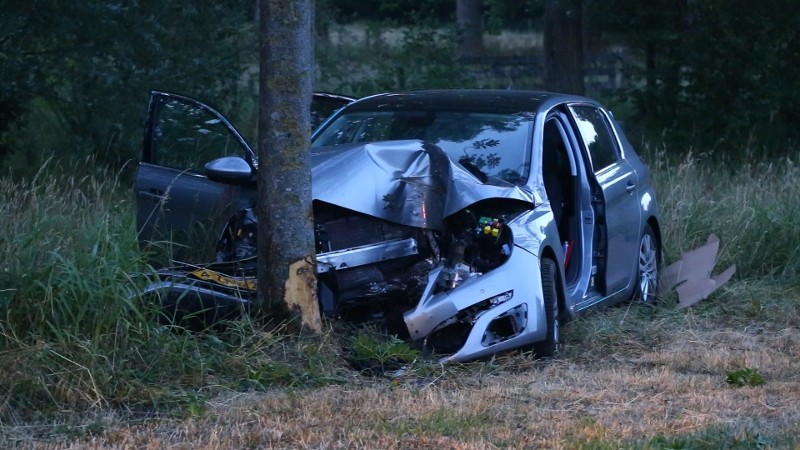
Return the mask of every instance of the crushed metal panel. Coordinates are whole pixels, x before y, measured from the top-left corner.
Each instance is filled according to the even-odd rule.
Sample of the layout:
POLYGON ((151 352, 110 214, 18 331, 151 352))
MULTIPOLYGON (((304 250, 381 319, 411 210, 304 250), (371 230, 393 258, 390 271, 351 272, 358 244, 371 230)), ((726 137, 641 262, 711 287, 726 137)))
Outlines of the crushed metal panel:
POLYGON ((716 235, 712 234, 708 237, 706 245, 685 253, 680 260, 672 264, 662 271, 659 283, 664 294, 675 288, 678 295, 678 308, 684 308, 693 305, 706 298, 729 280, 737 270, 734 264, 716 277, 711 277, 711 273, 715 265, 719 246, 719 239, 716 235))
POLYGON ((416 140, 404 140, 340 145, 315 149, 312 155, 312 198, 321 201, 402 225, 418 228, 441 231, 446 217, 479 201, 491 198, 515 199, 528 203, 532 209, 534 202, 533 193, 522 187, 497 179, 490 179, 483 183, 457 163, 453 162, 443 150, 436 145, 416 140))
POLYGON ((419 228, 441 230, 447 198, 447 189, 450 176, 450 161, 445 153, 438 147, 417 141, 395 141, 341 146, 321 150, 312 155, 312 198, 399 224, 419 228))
POLYGON ((394 240, 335 251, 317 254, 317 273, 324 273, 329 271, 356 267, 379 262, 418 254, 417 240, 413 238, 394 240))

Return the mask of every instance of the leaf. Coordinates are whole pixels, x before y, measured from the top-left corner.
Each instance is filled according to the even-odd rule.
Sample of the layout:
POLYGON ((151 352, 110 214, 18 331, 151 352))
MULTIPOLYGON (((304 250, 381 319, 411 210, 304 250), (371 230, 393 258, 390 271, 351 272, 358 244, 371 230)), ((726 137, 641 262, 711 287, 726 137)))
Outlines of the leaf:
POLYGON ((737 370, 729 371, 726 374, 726 382, 734 387, 755 386, 760 386, 764 384, 764 379, 758 372, 758 370, 753 368, 745 368, 737 370))

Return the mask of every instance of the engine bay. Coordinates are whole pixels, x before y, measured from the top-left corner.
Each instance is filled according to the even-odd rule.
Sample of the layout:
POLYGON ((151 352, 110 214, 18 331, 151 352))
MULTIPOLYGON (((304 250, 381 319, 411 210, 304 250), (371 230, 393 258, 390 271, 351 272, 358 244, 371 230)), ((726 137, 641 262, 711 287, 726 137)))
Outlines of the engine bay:
MULTIPOLYGON (((502 265, 508 259, 513 247, 513 234, 506 223, 515 212, 513 203, 500 207, 504 202, 487 200, 466 208, 447 218, 441 231, 422 229, 394 223, 323 202, 315 202, 315 239, 319 293, 321 310, 325 315, 357 323, 376 322, 398 335, 407 336, 408 332, 402 322, 402 313, 416 305, 433 269, 441 267, 432 293, 445 292, 456 288, 467 279, 479 276, 502 265)), ((252 209, 239 212, 230 220, 217 245, 217 264, 254 264, 257 246, 256 239, 257 217, 252 209)))

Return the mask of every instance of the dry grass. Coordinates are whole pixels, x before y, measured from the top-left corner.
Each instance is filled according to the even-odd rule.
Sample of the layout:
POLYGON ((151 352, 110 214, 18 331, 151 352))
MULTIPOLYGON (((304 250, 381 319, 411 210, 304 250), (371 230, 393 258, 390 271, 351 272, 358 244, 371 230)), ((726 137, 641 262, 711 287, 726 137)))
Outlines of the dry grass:
MULTIPOLYGON (((618 307, 582 318, 568 326, 568 345, 559 357, 544 362, 519 353, 461 367, 415 366, 404 374, 389 378, 354 377, 349 385, 297 390, 275 390, 261 393, 220 390, 203 404, 199 413, 178 417, 159 417, 133 422, 115 413, 87 418, 70 428, 75 437, 65 442, 63 429, 44 427, 5 429, 7 441, 26 448, 155 448, 204 449, 227 448, 740 448, 797 448, 800 426, 800 374, 797 370, 800 353, 800 328, 771 315, 744 323, 724 319, 725 304, 737 301, 735 285, 730 291, 707 301, 704 309, 680 311, 665 305, 652 310, 647 306, 618 307), (766 382, 762 386, 734 388, 726 384, 726 372, 742 368, 756 368, 766 382)), ((800 304, 797 293, 788 291, 778 300, 796 312, 800 304)))
MULTIPOLYGON (((776 166, 757 163, 743 171, 712 170, 688 159, 673 172, 655 164, 664 221, 667 262, 715 231, 722 240, 718 269, 734 262, 739 268, 735 279, 693 309, 677 310, 671 297, 656 305, 623 305, 585 316, 565 326, 566 345, 557 358, 541 362, 523 354, 506 355, 487 362, 442 367, 432 362, 414 362, 404 373, 385 378, 360 375, 344 361, 354 347, 334 325, 316 341, 259 329, 243 322, 220 337, 171 333, 138 325, 150 322, 108 312, 128 280, 117 275, 138 256, 128 224, 106 225, 115 214, 69 189, 75 200, 36 202, 39 197, 26 197, 31 209, 12 207, 4 212, 10 218, 0 240, 16 258, 0 265, 0 278, 13 288, 0 289, 0 306, 11 299, 28 308, 7 308, 18 316, 2 330, 31 330, 20 338, 4 331, 0 351, 0 448, 60 449, 65 448, 524 448, 635 449, 800 448, 800 294, 798 254, 798 168, 788 159, 776 166), (727 384, 728 374, 742 371, 760 374, 764 385, 736 387, 727 384), (41 269, 40 283, 17 283, 41 269), (43 257, 55 255, 58 248, 60 266, 43 257), (71 269, 50 277, 53 267, 71 269), (88 213, 72 217, 60 209, 88 213), (80 228, 81 235, 63 231, 80 228)), ((29 190, 46 199, 58 183, 29 190)))

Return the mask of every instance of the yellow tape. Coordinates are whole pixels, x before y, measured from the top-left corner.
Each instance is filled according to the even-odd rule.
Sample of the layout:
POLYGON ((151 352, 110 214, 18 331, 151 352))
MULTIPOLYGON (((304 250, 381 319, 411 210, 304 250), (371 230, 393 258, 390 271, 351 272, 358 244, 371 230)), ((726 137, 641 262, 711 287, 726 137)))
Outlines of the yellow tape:
POLYGON ((257 283, 255 278, 249 277, 232 277, 213 271, 206 269, 198 269, 190 274, 201 280, 210 281, 229 287, 236 287, 255 291, 257 288, 257 283))

